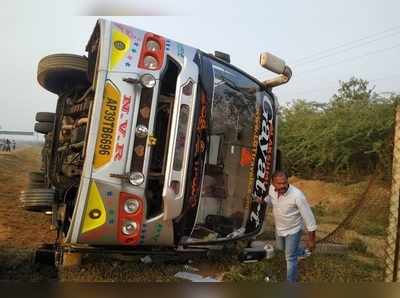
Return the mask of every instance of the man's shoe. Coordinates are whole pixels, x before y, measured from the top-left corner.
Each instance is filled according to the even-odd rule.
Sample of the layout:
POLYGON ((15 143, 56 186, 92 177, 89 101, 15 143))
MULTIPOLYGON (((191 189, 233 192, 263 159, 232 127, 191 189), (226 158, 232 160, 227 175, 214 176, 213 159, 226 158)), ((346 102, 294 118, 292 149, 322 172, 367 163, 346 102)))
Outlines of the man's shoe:
POLYGON ((311 256, 311 252, 310 250, 306 248, 305 250, 304 248, 304 254, 299 256, 298 257, 299 260, 304 259, 310 256, 311 256))

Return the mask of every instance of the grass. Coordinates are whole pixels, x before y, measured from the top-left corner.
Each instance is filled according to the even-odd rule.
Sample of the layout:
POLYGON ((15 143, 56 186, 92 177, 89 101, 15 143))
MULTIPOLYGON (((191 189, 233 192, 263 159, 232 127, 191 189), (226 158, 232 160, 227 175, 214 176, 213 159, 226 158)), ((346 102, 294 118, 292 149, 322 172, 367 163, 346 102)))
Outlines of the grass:
POLYGON ((32 248, 25 249, 17 248, 0 248, 0 281, 30 281, 34 282, 54 280, 58 280, 58 274, 57 270, 53 267, 49 266, 42 266, 33 264, 34 249, 32 248))
POLYGON ((363 235, 368 236, 385 236, 386 234, 386 228, 384 224, 378 222, 368 221, 367 222, 363 222, 361 225, 360 224, 356 230, 358 232, 363 235))
MULTIPOLYGON (((326 282, 330 283, 341 282, 363 282, 378 281, 382 280, 382 267, 374 262, 373 264, 355 258, 351 255, 313 255, 307 259, 299 261, 299 281, 304 282, 326 282)), ((285 281, 285 268, 285 262, 283 254, 279 254, 274 258, 251 264, 240 264, 232 265, 224 275, 224 281, 263 281, 267 274, 273 282, 285 281)))
POLYGON ((368 247, 366 243, 362 240, 358 238, 354 238, 350 243, 349 245, 349 249, 354 251, 360 253, 364 254, 367 253, 368 247))
MULTIPOLYGON (((81 268, 56 270, 49 266, 32 265, 32 258, 33 250, 20 250, 0 250, 0 280, 16 280, 35 281, 54 280, 80 282, 184 282, 184 280, 173 277, 176 272, 185 271, 184 263, 176 263, 160 262, 149 264, 142 263, 136 258, 120 260, 114 256, 104 255, 90 255, 84 257, 81 268)), ((353 253, 346 255, 314 255, 299 262, 299 281, 306 282, 350 283, 359 282, 376 282, 382 280, 382 267, 378 259, 364 258, 364 254, 353 253)), ((222 257, 218 261, 206 259, 193 259, 192 267, 203 268, 208 267, 208 274, 199 272, 204 276, 222 277, 223 281, 229 282, 246 281, 264 282, 264 278, 268 275, 272 282, 281 282, 285 280, 285 262, 283 254, 279 253, 273 258, 255 263, 239 263, 234 255, 230 257, 222 257)))

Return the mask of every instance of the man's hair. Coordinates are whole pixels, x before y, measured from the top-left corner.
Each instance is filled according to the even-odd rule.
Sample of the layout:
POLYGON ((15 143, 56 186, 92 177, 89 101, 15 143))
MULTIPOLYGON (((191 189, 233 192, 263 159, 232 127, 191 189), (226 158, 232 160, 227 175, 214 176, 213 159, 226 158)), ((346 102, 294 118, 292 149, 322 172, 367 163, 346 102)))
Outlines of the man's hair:
POLYGON ((284 178, 288 179, 288 177, 285 171, 279 170, 275 172, 274 172, 272 176, 272 180, 273 179, 277 177, 286 177, 284 178))

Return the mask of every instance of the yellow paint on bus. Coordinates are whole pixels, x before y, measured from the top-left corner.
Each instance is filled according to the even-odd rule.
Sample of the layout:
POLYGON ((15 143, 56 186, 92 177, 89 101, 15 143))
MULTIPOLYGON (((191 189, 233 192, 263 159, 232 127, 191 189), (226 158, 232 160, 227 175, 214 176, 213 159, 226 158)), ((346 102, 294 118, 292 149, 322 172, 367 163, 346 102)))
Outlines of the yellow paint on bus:
POLYGON ((88 198, 83 225, 82 226, 82 233, 88 232, 101 226, 106 223, 106 212, 102 198, 95 182, 92 181, 89 191, 88 198))
POLYGON ((109 62, 109 70, 112 70, 120 63, 127 53, 131 46, 131 40, 128 35, 127 35, 123 33, 117 29, 113 29, 112 32, 112 38, 111 51, 110 55, 111 55, 109 62))

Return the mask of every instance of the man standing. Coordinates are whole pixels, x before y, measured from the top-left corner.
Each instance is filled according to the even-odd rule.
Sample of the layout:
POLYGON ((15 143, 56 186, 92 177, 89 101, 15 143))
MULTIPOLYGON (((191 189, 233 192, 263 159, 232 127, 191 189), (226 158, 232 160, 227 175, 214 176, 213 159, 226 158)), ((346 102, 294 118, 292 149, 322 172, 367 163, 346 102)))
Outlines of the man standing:
MULTIPOLYGON (((296 282, 297 278, 297 264, 299 256, 305 256, 305 250, 300 244, 302 232, 305 223, 308 233, 308 238, 307 247, 311 252, 315 247, 315 232, 317 228, 316 221, 311 209, 302 191, 288 183, 288 178, 285 172, 281 171, 276 171, 272 177, 272 185, 270 186, 269 193, 264 202, 273 207, 273 215, 275 223, 276 233, 276 244, 277 248, 284 251, 287 265, 287 281, 292 282, 296 282)), ((261 198, 257 198, 257 202, 261 202, 261 198)))
POLYGON ((11 143, 9 139, 6 139, 6 151, 9 152, 11 151, 11 143))

